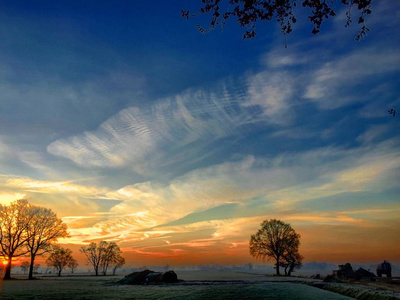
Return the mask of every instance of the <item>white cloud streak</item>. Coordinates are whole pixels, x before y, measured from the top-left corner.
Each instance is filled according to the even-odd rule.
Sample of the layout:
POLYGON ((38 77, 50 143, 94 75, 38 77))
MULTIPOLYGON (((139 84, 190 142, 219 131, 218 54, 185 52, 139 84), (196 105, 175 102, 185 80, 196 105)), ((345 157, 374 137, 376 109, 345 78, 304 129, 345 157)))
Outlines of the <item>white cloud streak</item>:
POLYGON ((357 85, 362 84, 372 79, 377 76, 400 70, 400 58, 398 54, 388 49, 384 49, 368 48, 340 58, 326 62, 311 75, 311 81, 305 89, 304 97, 316 102, 321 109, 334 109, 350 103, 364 101, 365 96, 356 95, 347 91, 357 85))
POLYGON ((192 147, 195 142, 201 150, 209 144, 219 139, 227 137, 240 133, 243 126, 259 121, 258 117, 248 108, 240 106, 240 95, 232 95, 223 87, 218 93, 208 93, 200 91, 188 91, 173 98, 161 101, 147 109, 141 109, 132 107, 123 110, 102 124, 97 131, 84 133, 70 138, 56 141, 48 146, 48 152, 54 155, 65 157, 84 167, 122 167, 130 164, 135 172, 142 174, 150 170, 163 165, 172 164, 171 157, 175 156, 175 160, 183 160, 188 157, 192 160, 200 151, 192 147))

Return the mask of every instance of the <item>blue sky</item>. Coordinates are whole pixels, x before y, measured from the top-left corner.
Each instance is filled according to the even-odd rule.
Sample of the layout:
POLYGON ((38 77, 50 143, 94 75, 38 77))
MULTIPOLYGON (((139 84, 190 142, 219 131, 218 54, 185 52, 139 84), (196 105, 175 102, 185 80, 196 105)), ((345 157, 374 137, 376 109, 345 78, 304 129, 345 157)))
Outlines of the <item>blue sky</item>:
POLYGON ((219 261, 236 263, 251 261, 248 252, 248 238, 265 218, 279 218, 290 223, 302 236, 302 251, 307 261, 380 260, 381 255, 400 262, 400 256, 391 249, 399 246, 399 117, 387 114, 390 108, 399 108, 400 41, 398 37, 400 6, 391 1, 375 1, 367 23, 371 30, 366 38, 359 42, 354 41, 358 28, 355 23, 346 29, 344 11, 338 9, 338 16, 324 24, 320 35, 312 36, 308 21, 299 22, 285 44, 285 38, 274 23, 258 24, 257 38, 242 41, 243 30, 231 21, 224 27, 203 35, 196 30, 195 24, 207 25, 207 16, 186 20, 180 17, 180 10, 198 8, 201 3, 176 1, 153 3, 134 1, 14 1, 0 4, 0 199, 3 204, 26 197, 30 202, 52 208, 69 226, 72 238, 62 241, 73 246, 103 239, 117 241, 132 261, 180 264, 219 261), (373 234, 376 238, 361 246, 373 234))

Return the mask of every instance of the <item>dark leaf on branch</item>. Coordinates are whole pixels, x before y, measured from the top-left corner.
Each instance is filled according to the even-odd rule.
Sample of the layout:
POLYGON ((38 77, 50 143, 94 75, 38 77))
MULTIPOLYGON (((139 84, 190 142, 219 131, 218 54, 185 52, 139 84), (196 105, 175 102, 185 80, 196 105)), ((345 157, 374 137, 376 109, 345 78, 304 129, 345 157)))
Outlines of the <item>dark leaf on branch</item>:
MULTIPOLYGON (((192 14, 186 10, 181 11, 181 16, 187 19, 194 16, 210 13, 212 17, 210 23, 209 30, 199 25, 196 26, 201 33, 206 33, 213 29, 218 25, 223 26, 229 18, 233 18, 241 27, 252 28, 246 30, 242 37, 245 39, 256 37, 256 24, 260 21, 269 21, 274 19, 281 25, 281 32, 285 35, 293 31, 293 25, 298 21, 292 9, 297 5, 297 0, 202 0, 203 6, 199 9, 197 13, 192 14), (227 7, 226 11, 221 12, 220 7, 227 7)), ((320 32, 323 21, 332 17, 336 16, 337 3, 347 7, 345 28, 351 25, 352 19, 352 9, 357 8, 358 22, 362 27, 355 40, 363 38, 369 30, 365 24, 365 16, 372 13, 371 6, 372 0, 332 0, 330 1, 304 0, 301 3, 303 8, 309 10, 308 18, 313 26, 311 33, 316 35, 320 32)))

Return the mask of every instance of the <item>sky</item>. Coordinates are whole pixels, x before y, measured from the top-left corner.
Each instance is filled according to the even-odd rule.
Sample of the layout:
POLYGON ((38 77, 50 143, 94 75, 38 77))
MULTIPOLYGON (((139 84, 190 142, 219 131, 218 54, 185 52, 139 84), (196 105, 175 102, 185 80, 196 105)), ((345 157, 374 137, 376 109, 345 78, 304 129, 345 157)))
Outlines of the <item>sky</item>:
POLYGON ((370 30, 362 41, 354 41, 358 31, 356 10, 352 26, 345 28, 345 10, 338 5, 336 17, 323 23, 320 35, 314 36, 305 12, 300 9, 293 33, 285 37, 274 22, 258 24, 256 38, 242 41, 243 30, 232 20, 223 27, 202 35, 196 28, 196 23, 207 27, 207 15, 186 20, 180 16, 181 9, 199 9, 202 1, 93 1, 15 1, 0 2, 0 203, 4 205, 23 197, 33 204, 50 208, 68 225, 70 237, 59 241, 82 259, 78 250, 82 245, 103 240, 118 242, 129 266, 258 263, 249 253, 249 235, 256 233, 263 220, 276 218, 288 223, 301 235, 300 252, 306 261, 376 263, 386 260, 400 264, 400 41, 398 31, 400 23, 400 4, 389 0, 373 1, 373 14, 366 19, 370 30), (395 118, 388 113, 388 109, 398 109, 395 118))

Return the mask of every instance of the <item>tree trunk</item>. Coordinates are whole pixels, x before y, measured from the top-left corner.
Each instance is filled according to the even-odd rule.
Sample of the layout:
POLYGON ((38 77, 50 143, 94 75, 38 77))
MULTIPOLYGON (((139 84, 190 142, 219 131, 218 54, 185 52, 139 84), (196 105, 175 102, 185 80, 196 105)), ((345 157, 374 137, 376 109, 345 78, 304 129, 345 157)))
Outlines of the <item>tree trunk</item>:
POLYGON ((108 266, 105 266, 103 272, 103 276, 106 276, 107 272, 108 266))
POLYGON ((62 276, 61 275, 62 269, 59 269, 58 273, 58 277, 62 276))
POLYGON ((6 266, 6 270, 4 278, 4 280, 8 280, 11 279, 11 271, 12 257, 9 257, 8 262, 6 266))
POLYGON ((293 262, 290 266, 288 276, 291 276, 292 271, 293 272, 295 265, 293 262))
POLYGON ((28 279, 31 280, 33 279, 33 273, 34 263, 35 255, 31 253, 31 260, 30 264, 29 271, 28 279))
POLYGON ((279 276, 280 276, 280 271, 279 266, 280 256, 278 256, 276 260, 276 275, 279 276))

